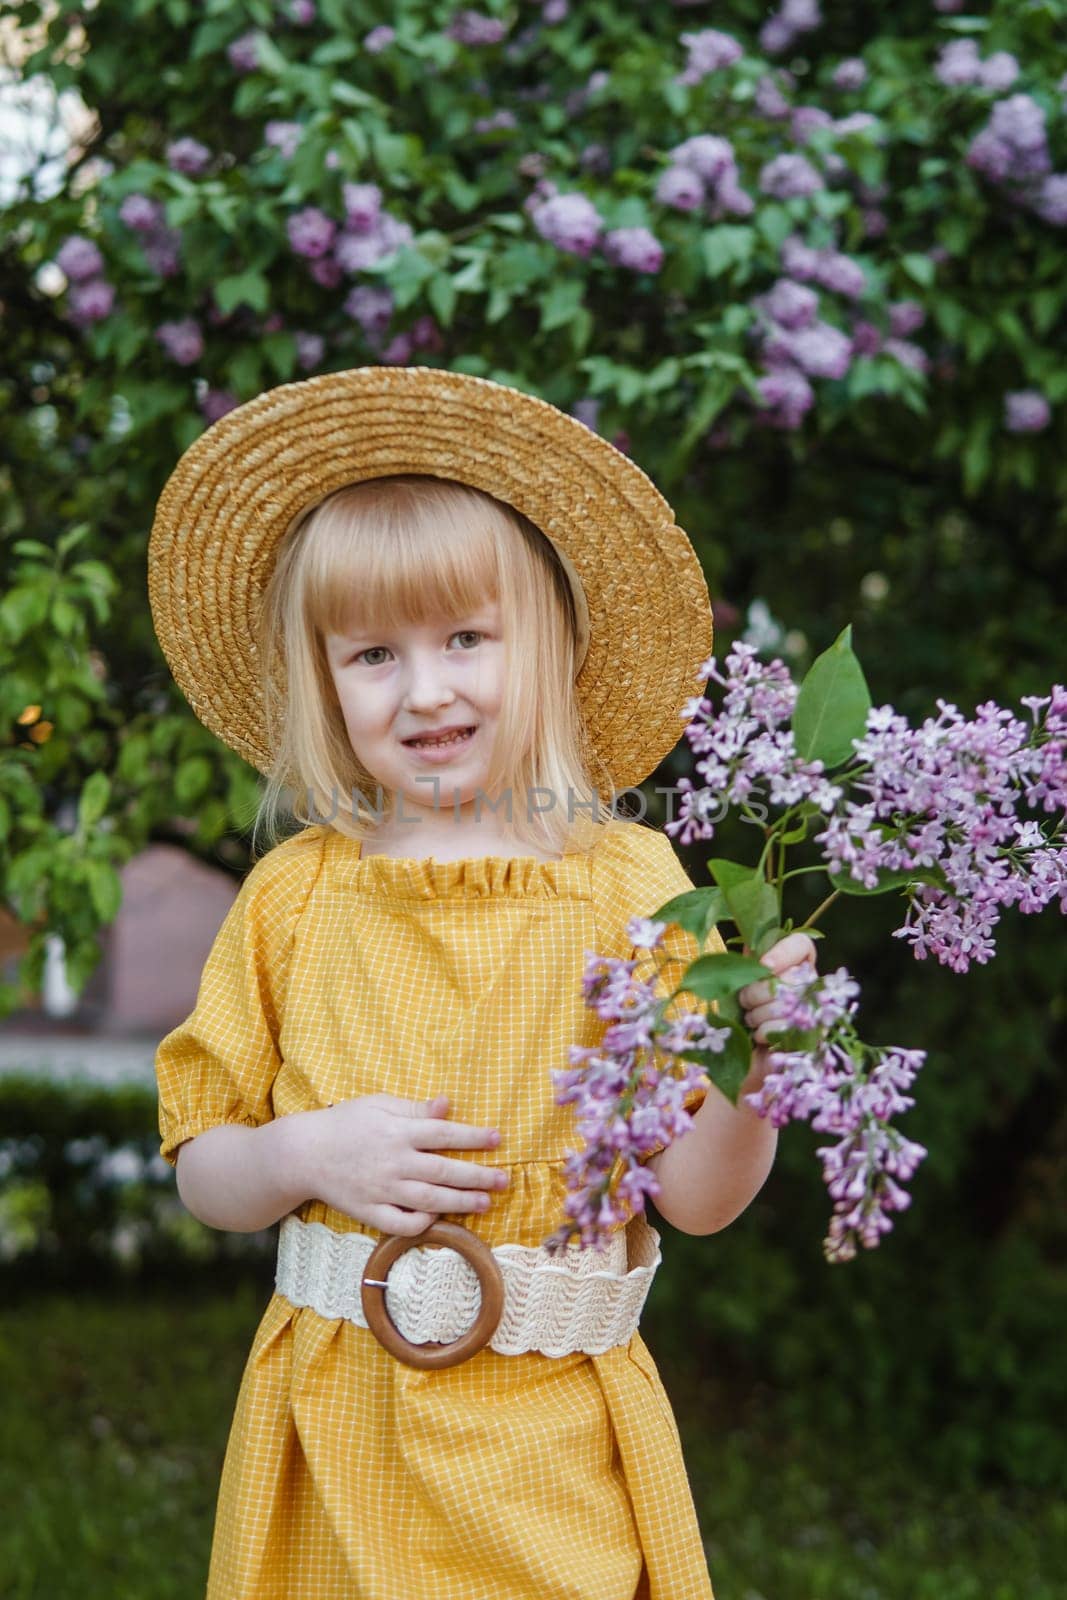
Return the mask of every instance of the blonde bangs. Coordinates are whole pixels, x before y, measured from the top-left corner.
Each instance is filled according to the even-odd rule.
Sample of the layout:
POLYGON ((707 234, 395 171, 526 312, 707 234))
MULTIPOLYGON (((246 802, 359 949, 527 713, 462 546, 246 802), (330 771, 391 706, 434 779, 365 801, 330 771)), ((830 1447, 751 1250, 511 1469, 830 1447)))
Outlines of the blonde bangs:
POLYGON ((308 624, 324 635, 360 631, 368 625, 385 628, 423 624, 440 615, 461 617, 498 598, 498 552, 501 520, 480 494, 430 478, 392 477, 349 486, 331 496, 311 514, 306 532, 305 613, 308 624))

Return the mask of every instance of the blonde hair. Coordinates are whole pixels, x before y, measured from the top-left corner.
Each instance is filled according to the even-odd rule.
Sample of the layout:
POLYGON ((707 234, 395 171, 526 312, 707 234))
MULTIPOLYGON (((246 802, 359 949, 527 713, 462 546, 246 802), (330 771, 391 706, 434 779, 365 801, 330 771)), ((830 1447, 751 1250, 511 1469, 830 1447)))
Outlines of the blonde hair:
POLYGON ((262 829, 273 845, 289 830, 288 822, 327 822, 351 839, 364 839, 395 814, 396 802, 359 763, 351 747, 327 660, 325 639, 367 619, 384 628, 423 623, 437 614, 462 616, 491 599, 501 607, 506 663, 504 694, 486 779, 487 803, 511 795, 503 826, 520 842, 554 854, 591 847, 615 812, 600 797, 614 794, 611 775, 594 753, 575 692, 576 622, 571 586, 551 542, 523 514, 486 493, 451 480, 419 475, 395 475, 346 486, 330 495, 284 538, 263 598, 258 641, 268 736, 274 759, 256 814, 252 842, 262 829), (270 666, 281 653, 285 694, 276 691, 270 666), (527 815, 528 807, 548 803, 552 809, 527 815))

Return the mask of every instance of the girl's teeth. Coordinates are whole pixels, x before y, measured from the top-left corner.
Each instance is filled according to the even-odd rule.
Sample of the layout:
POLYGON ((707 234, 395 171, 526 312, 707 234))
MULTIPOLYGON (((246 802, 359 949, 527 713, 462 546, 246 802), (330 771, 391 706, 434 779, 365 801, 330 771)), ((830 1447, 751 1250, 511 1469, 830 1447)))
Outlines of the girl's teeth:
POLYGON ((411 742, 417 747, 437 747, 463 741, 469 736, 469 730, 465 730, 444 738, 426 739, 421 739, 411 742))

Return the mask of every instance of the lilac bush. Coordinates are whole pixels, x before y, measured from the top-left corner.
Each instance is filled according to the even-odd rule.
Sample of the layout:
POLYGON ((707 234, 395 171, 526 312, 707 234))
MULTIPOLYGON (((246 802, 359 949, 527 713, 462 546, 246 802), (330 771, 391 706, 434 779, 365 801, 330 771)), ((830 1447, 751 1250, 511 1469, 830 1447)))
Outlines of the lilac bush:
POLYGON ((771 980, 774 1042, 761 1083, 743 1100, 777 1127, 801 1118, 838 1141, 817 1149, 834 1207, 823 1255, 841 1263, 876 1245, 911 1199, 904 1187, 928 1151, 893 1128, 892 1119, 915 1104, 906 1093, 926 1057, 922 1049, 867 1045, 854 1026, 860 988, 845 966, 818 976, 809 962, 776 977, 757 958, 796 927, 809 933, 841 895, 904 894, 906 917, 892 935, 958 974, 991 960, 1003 909, 1067 911, 1067 686, 1023 698, 1027 718, 986 701, 968 721, 955 706, 938 699, 938 714, 914 728, 890 706, 873 707, 847 628, 798 686, 780 658, 764 666, 751 645, 735 643, 721 673, 713 656, 698 672, 724 690, 720 711, 702 694, 683 710, 699 783, 682 777, 680 811, 665 827, 680 843, 711 840, 729 807, 762 827, 765 845, 755 866, 712 858, 713 889, 692 891, 628 924, 632 945, 657 953, 671 921, 704 943, 718 922, 734 923, 738 933, 721 954, 702 954, 668 982, 663 961, 652 978, 637 977, 638 959, 618 960, 588 952, 583 991, 587 1004, 610 1024, 596 1048, 571 1047, 571 1070, 553 1073, 559 1104, 574 1104, 585 1148, 567 1158, 567 1220, 546 1243, 555 1251, 574 1236, 601 1249, 610 1231, 659 1192, 658 1179, 641 1161, 658 1144, 667 1145, 693 1125, 683 1099, 695 1085, 716 1086, 734 1103, 751 1066, 751 1040, 740 1019, 737 991, 762 978, 771 980), (813 868, 786 869, 787 851, 811 836, 832 891, 798 924, 782 918, 785 883, 813 868), (684 993, 717 1010, 672 1014, 671 1003, 684 993))
MULTIPOLYGON (((811 0, 784 0, 759 14, 682 5, 643 8, 639 28, 607 0, 442 8, 421 0, 383 21, 306 0, 206 8, 143 0, 131 51, 128 9, 115 0, 57 11, 23 0, 19 24, 34 42, 20 70, 86 100, 86 140, 55 193, 31 175, 4 208, 20 411, 9 532, 50 547, 71 517, 94 528, 94 560, 121 564, 120 593, 140 595, 138 541, 172 455, 228 411, 274 384, 368 362, 439 364, 527 387, 582 418, 649 471, 720 577, 773 519, 754 503, 770 483, 788 484, 791 509, 825 481, 871 516, 870 475, 901 466, 901 485, 929 485, 944 512, 952 495, 1016 530, 1019 490, 1031 516, 1064 498, 1063 231, 1067 218, 1064 73, 1047 39, 1047 11, 998 0, 979 18, 933 4, 921 29, 889 12, 869 28, 847 25, 811 0)), ((13 797, 21 776, 51 796, 103 769, 116 778, 111 822, 118 840, 143 841, 188 809, 202 847, 223 837, 250 779, 236 757, 199 743, 183 706, 160 702, 158 663, 134 614, 118 625, 138 657, 108 679, 109 642, 94 641, 107 690, 79 725, 85 683, 98 681, 86 655, 62 651, 61 625, 16 594, 0 630, 10 722, 48 694, 54 742, 10 747, 17 777, 0 776, 0 795, 14 818, 3 860, 17 861, 39 846, 13 797), (59 641, 48 671, 20 663, 45 621, 59 641), (117 761, 127 743, 139 793, 125 798, 117 761)), ((75 915, 57 891, 48 914, 89 961, 88 927, 107 920, 82 883, 75 915)), ((812 513, 822 556, 840 505, 812 513)), ((886 542, 896 538, 893 509, 878 509, 886 542)))

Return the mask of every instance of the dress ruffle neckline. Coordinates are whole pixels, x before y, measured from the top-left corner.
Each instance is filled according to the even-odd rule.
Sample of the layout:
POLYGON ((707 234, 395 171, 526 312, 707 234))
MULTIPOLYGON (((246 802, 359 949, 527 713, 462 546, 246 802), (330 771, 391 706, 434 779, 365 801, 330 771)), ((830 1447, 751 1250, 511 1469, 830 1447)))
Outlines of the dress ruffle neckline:
POLYGON ((344 887, 406 900, 432 900, 448 898, 531 898, 588 897, 591 891, 589 853, 571 852, 556 860, 543 861, 533 856, 480 856, 441 861, 432 856, 422 858, 394 857, 378 854, 363 856, 361 842, 330 830, 325 846, 332 855, 333 877, 344 887))

